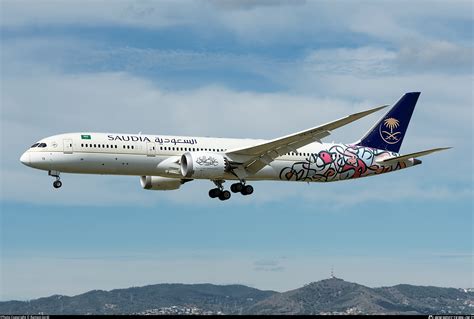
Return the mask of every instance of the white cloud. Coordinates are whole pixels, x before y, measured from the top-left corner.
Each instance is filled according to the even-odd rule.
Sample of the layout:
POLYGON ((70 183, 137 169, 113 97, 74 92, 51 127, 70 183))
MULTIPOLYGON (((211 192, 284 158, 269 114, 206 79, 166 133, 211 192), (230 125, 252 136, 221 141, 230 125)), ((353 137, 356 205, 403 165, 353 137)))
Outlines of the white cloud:
POLYGON ((153 27, 160 28, 185 23, 189 18, 194 9, 198 7, 197 3, 193 2, 189 2, 185 5, 181 5, 172 1, 160 1, 159 3, 151 1, 142 1, 138 2, 134 1, 70 1, 66 2, 49 0, 41 1, 11 1, 7 0, 2 2, 2 20, 1 25, 11 27, 69 25, 100 26, 112 25, 123 25, 145 27, 153 27))
POLYGON ((262 44, 285 43, 289 44, 300 43, 321 38, 322 42, 335 42, 337 36, 350 32, 355 36, 362 35, 397 43, 409 39, 416 41, 423 39, 433 40, 438 38, 439 28, 425 28, 425 25, 440 25, 445 29, 456 29, 455 25, 450 26, 449 21, 472 20, 472 3, 468 1, 457 1, 448 5, 442 1, 427 4, 423 1, 411 1, 402 6, 397 2, 385 2, 381 7, 370 1, 353 3, 347 2, 339 3, 316 1, 130 1, 25 1, 5 0, 1 2, 2 9, 0 26, 9 27, 48 26, 66 25, 101 26, 119 25, 144 28, 163 28, 173 26, 184 26, 199 30, 199 36, 207 37, 218 34, 223 31, 242 43, 262 44), (327 34, 336 34, 334 39, 327 34))
POLYGON ((356 49, 350 48, 322 49, 314 50, 305 58, 302 65, 308 72, 312 72, 319 75, 330 74, 334 75, 341 74, 356 74, 361 77, 391 74, 395 72, 392 61, 396 58, 396 52, 381 48, 373 47, 361 47, 356 49))
POLYGON ((410 42, 402 43, 397 58, 397 62, 402 71, 411 73, 422 72, 430 72, 457 73, 472 74, 473 70, 474 62, 473 58, 474 54, 473 47, 459 45, 451 42, 450 41, 432 41, 410 42))

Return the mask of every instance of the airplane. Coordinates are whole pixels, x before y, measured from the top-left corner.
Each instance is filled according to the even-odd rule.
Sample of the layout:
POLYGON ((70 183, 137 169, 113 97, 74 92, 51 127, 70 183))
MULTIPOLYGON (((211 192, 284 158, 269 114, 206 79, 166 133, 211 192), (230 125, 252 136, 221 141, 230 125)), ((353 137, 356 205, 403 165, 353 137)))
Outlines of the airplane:
POLYGON ((216 186, 209 191, 209 197, 225 201, 231 198, 231 193, 239 193, 246 196, 254 192, 254 187, 246 182, 263 181, 334 182, 372 176, 392 172, 419 165, 423 162, 417 158, 450 148, 438 148, 402 155, 399 152, 420 93, 421 92, 406 93, 359 141, 348 144, 323 143, 322 139, 329 136, 332 131, 389 106, 385 105, 350 115, 329 123, 271 140, 217 138, 132 134, 100 133, 85 132, 60 134, 42 139, 34 144, 20 158, 21 163, 30 167, 47 171, 50 176, 54 177, 53 187, 57 189, 62 187, 60 173, 115 175, 139 176, 141 185, 145 190, 177 190, 184 184, 194 180, 211 180, 216 186), (223 185, 227 181, 234 181, 229 190, 225 190, 223 185))

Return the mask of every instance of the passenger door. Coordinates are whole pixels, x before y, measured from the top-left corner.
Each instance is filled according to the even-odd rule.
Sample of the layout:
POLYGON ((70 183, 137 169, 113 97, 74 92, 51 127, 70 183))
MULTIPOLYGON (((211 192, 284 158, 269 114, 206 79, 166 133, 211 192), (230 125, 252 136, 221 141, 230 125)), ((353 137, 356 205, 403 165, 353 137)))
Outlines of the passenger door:
POLYGON ((147 156, 152 157, 154 157, 156 154, 156 147, 155 143, 147 143, 147 156))
POLYGON ((72 154, 73 152, 73 141, 70 139, 64 139, 63 142, 63 150, 64 154, 72 154))

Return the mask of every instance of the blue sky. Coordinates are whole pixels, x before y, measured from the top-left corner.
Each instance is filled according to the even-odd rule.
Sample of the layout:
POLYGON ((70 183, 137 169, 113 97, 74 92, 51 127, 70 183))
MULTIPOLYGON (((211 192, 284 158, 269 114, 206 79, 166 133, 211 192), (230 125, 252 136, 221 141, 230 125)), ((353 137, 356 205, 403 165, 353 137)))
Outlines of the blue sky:
MULTIPOLYGON (((403 283, 457 287, 473 287, 473 139, 473 29, 472 2, 416 1, 361 2, 299 1, 202 1, 77 2, 1 1, 1 227, 0 300, 36 298, 57 293, 71 295, 94 289, 108 289, 166 282, 231 284, 240 283, 263 289, 288 290, 328 277, 333 266, 339 277, 373 287, 403 283), (141 189, 138 178, 122 177, 63 175, 64 188, 55 192, 46 173, 22 166, 18 159, 26 148, 41 137, 72 131, 103 131, 208 136, 274 138, 374 106, 393 103, 408 90, 422 93, 401 152, 411 152, 441 146, 454 146, 453 150, 425 158, 423 166, 374 178, 330 184, 255 183, 256 195, 223 203, 209 200, 206 193, 213 184, 203 181, 187 184, 178 192, 150 192, 141 189)), ((376 114, 333 133, 326 141, 352 142, 361 137, 381 114, 376 114)))

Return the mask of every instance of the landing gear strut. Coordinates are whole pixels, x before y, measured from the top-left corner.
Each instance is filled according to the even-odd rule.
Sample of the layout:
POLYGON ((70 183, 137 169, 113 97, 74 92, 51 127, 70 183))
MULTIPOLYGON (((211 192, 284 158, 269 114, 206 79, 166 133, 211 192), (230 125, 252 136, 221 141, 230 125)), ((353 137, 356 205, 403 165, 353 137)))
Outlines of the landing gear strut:
POLYGON ((49 171, 48 174, 50 176, 55 177, 56 180, 53 183, 53 187, 56 189, 58 189, 62 187, 62 182, 60 180, 60 172, 56 171, 49 171))

